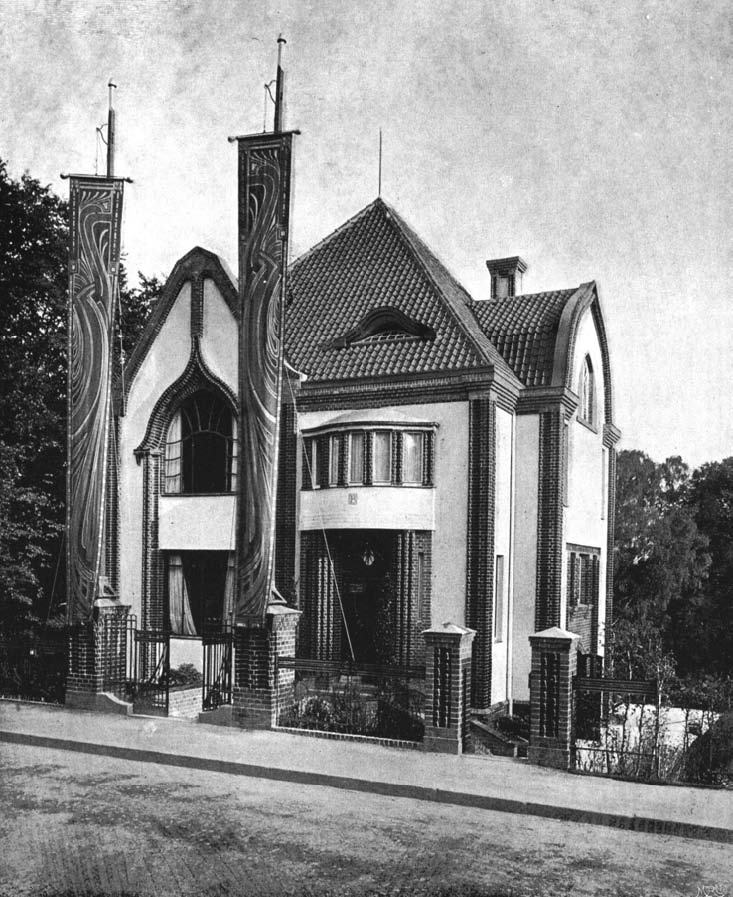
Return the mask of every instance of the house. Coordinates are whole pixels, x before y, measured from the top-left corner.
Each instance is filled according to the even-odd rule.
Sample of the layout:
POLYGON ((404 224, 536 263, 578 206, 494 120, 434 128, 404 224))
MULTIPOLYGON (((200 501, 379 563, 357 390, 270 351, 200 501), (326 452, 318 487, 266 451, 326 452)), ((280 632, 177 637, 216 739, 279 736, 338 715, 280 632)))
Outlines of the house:
MULTIPOLYGON (((378 198, 291 265, 288 285, 276 531, 276 586, 301 612, 297 651, 302 657, 404 665, 424 662, 424 629, 448 621, 477 631, 473 645, 471 706, 478 711, 512 700, 529 699, 530 634, 556 625, 580 634, 584 657, 602 656, 611 595, 611 556, 616 429, 605 326, 596 283, 522 296, 520 283, 527 264, 519 257, 487 261, 486 298, 473 299, 395 211, 378 198)), ((239 344, 237 286, 222 260, 197 247, 177 263, 123 378, 115 430, 119 507, 110 508, 107 544, 121 598, 130 603, 141 629, 171 630, 171 665, 200 662, 204 626, 229 620, 232 612, 237 478, 250 460, 239 451, 236 424, 239 344)))

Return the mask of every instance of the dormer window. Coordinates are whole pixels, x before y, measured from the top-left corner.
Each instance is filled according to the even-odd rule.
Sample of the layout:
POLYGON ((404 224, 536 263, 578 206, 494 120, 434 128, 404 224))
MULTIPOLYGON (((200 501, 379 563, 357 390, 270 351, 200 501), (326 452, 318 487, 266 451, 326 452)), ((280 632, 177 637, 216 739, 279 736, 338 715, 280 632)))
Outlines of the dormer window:
POLYGON ((364 316, 354 328, 324 345, 324 349, 343 349, 358 343, 372 342, 398 338, 411 338, 423 340, 434 340, 436 335, 433 328, 415 319, 409 317, 400 310, 390 306, 383 306, 372 310, 364 316))
POLYGON ((593 367, 590 357, 586 356, 581 370, 579 388, 579 399, 580 397, 578 416, 581 421, 591 426, 595 424, 596 403, 595 386, 593 367))

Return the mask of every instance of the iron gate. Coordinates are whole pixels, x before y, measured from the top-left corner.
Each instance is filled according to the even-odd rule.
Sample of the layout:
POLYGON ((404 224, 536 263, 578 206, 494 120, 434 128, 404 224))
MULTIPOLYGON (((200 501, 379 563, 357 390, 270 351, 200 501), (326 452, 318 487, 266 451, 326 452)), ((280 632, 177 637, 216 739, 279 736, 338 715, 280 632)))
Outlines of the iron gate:
POLYGON ((135 662, 136 680, 134 690, 134 712, 151 715, 167 716, 168 709, 170 661, 170 633, 158 630, 135 630, 135 662))
POLYGON ((233 632, 231 628, 227 627, 205 631, 202 636, 203 654, 203 685, 202 706, 204 711, 213 710, 220 706, 232 703, 232 674, 233 632))

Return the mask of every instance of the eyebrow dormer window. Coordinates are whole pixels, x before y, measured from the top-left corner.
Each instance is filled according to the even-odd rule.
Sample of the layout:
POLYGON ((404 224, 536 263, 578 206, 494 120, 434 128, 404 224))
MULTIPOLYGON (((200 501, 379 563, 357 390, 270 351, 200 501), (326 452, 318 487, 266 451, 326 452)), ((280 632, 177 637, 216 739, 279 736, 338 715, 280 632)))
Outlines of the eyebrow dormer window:
POLYGON ((591 426, 595 424, 596 404, 595 383, 592 363, 590 357, 586 355, 581 372, 579 387, 579 395, 580 401, 578 415, 581 421, 591 426))
POLYGON ((436 335, 432 327, 407 316, 399 309, 389 306, 383 306, 372 310, 362 318, 356 326, 347 332, 324 345, 324 349, 344 349, 354 344, 396 338, 412 338, 422 340, 434 340, 436 335))

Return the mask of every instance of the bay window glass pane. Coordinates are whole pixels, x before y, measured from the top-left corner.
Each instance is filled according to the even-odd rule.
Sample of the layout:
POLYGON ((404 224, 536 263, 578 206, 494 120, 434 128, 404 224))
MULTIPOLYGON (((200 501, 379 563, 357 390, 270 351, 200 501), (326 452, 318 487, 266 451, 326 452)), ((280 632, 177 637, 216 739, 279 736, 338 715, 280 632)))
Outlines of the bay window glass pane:
POLYGON ((350 440, 350 458, 349 483, 363 483, 364 475, 364 432, 351 433, 350 440))
POLYGON ((403 465, 402 478, 404 483, 422 483, 423 475, 423 443, 424 433, 407 432, 403 434, 403 465))
POLYGON ((391 431, 377 431, 374 433, 373 452, 373 482, 378 483, 389 483, 391 480, 391 431))
POLYGON ((337 485, 339 480, 340 448, 340 438, 337 436, 331 436, 330 441, 329 476, 329 481, 330 485, 337 485))

